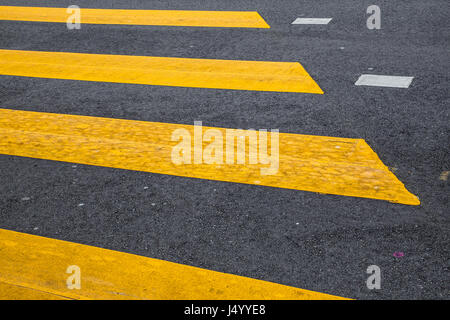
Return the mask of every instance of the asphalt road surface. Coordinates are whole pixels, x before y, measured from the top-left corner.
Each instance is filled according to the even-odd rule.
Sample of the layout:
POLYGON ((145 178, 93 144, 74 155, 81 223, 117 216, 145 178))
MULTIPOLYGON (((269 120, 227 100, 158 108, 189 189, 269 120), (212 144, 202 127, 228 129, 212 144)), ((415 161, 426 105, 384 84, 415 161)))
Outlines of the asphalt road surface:
POLYGON ((356 299, 449 299, 449 183, 447 178, 450 165, 449 69, 450 9, 448 1, 367 1, 351 0, 217 1, 93 1, 0 1, 0 5, 65 7, 74 4, 86 8, 257 11, 272 28, 268 29, 104 25, 82 24, 81 30, 68 30, 63 23, 0 21, 0 49, 241 60, 280 61, 299 61, 323 90, 324 94, 269 92, 157 86, 21 77, 0 75, 0 108, 192 125, 196 119, 211 127, 273 129, 288 133, 364 139, 409 191, 420 198, 420 206, 397 204, 386 201, 149 173, 13 156, 0 155, 0 228, 125 252, 356 299), (366 73, 415 77, 408 89, 354 85, 359 76, 366 73), (372 4, 381 7, 381 30, 368 30, 366 8, 372 4), (366 268, 375 264, 381 268, 381 289, 368 290, 366 268), (291 25, 297 17, 334 18, 328 25, 291 25))

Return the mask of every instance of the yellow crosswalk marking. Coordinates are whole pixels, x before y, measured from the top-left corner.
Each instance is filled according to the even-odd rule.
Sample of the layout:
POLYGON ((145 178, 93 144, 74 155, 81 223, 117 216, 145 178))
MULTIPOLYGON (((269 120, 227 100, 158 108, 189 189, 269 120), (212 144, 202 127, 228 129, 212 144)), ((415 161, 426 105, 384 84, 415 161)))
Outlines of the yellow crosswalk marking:
POLYGON ((280 62, 248 61, 178 58, 94 54, 29 51, 13 50, 0 50, 0 74, 6 75, 63 79, 154 85, 226 89, 318 93, 324 93, 299 62, 280 62))
MULTIPOLYGON (((407 191, 403 184, 385 166, 364 140, 281 133, 279 135, 279 156, 277 172, 269 175, 262 174, 263 169, 271 166, 264 164, 249 164, 250 160, 242 164, 173 163, 173 150, 181 142, 173 140, 173 134, 178 129, 194 137, 194 145, 199 126, 161 123, 35 112, 0 109, 0 154, 12 155, 77 163, 188 177, 268 186, 348 196, 371 198, 412 205, 420 205, 419 199, 407 191)), ((213 130, 225 137, 228 129, 201 127, 200 135, 213 130)), ((205 138, 194 152, 194 161, 199 148, 207 149, 210 142, 205 138)), ((250 134, 254 131, 242 130, 243 134, 250 134)))
MULTIPOLYGON (((339 297, 264 281, 194 267, 105 249, 0 229, 0 298, 16 298, 18 290, 22 299, 51 299, 124 299, 205 300, 257 300, 270 299, 277 300, 344 299, 339 297), (79 289, 69 289, 67 284, 69 276, 75 276, 75 272, 66 273, 69 266, 76 266, 78 271, 79 289)), ((76 283, 76 279, 71 278, 68 285, 76 283)))
MULTIPOLYGON (((93 9, 81 8, 81 23, 92 24, 108 24, 141 25, 176 26, 207 27, 228 27, 251 28, 271 28, 257 12, 245 11, 199 11, 177 10, 132 10, 110 9, 93 9)), ((65 8, 39 7, 0 6, 0 20, 20 21, 55 22, 66 23, 70 15, 65 8)))
POLYGON ((5 283, 1 281, 1 275, 0 278, 0 300, 66 300, 71 298, 66 297, 40 290, 13 284, 5 283))

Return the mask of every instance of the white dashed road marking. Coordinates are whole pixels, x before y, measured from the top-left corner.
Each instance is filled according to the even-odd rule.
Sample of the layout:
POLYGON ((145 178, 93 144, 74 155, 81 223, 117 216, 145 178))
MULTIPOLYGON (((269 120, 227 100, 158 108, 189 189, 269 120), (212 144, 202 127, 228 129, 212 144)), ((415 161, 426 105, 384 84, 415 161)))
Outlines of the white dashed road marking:
POLYGON ((291 23, 293 24, 327 24, 333 19, 331 18, 297 18, 296 20, 291 23))
POLYGON ((404 76, 392 76, 380 75, 366 74, 362 74, 356 82, 355 85, 360 86, 373 86, 386 87, 405 88, 409 87, 414 77, 404 76))

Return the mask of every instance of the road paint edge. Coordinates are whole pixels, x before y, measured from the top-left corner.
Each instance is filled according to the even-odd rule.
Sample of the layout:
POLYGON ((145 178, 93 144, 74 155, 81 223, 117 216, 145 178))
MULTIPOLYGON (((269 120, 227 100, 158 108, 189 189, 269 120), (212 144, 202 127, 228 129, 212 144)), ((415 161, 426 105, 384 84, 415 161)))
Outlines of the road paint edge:
POLYGON ((80 244, 7 230, 0 228, 0 259, 7 262, 0 265, 1 282, 42 291, 65 298, 78 299, 141 299, 164 300, 297 300, 347 299, 342 297, 297 288, 266 281, 209 270, 162 260, 80 244), (69 289, 66 283, 69 276, 65 271, 69 265, 78 265, 80 269, 80 289, 69 289))

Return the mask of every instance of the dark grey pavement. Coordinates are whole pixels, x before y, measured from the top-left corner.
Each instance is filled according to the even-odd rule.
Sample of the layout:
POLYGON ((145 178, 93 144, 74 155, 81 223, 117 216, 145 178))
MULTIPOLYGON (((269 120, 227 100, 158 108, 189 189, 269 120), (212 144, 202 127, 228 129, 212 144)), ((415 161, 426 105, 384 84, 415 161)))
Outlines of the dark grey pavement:
POLYGON ((278 129, 282 132, 364 139, 411 192, 420 198, 421 206, 410 206, 374 200, 171 176, 0 155, 0 228, 92 245, 357 299, 449 299, 450 234, 449 181, 439 179, 442 172, 450 170, 450 44, 450 6, 448 1, 361 1, 357 0, 325 1, 234 1, 86 1, 0 1, 0 5, 49 6, 66 7, 72 4, 93 8, 233 10, 258 11, 272 29, 247 29, 138 26, 83 25, 80 30, 68 30, 65 24, 0 21, 0 49, 9 49, 242 60, 299 61, 324 91, 325 95, 168 87, 0 76, 0 108, 173 123, 193 124, 194 120, 202 120, 204 126, 278 129), (358 87, 353 84, 362 73, 409 76, 415 77, 409 89, 358 87), (381 30, 368 30, 366 9, 371 3, 381 7, 381 30), (381 267, 381 290, 368 290, 366 268, 373 264, 381 267), (332 17, 330 24, 314 26, 290 25, 298 17, 332 17), (405 253, 400 259, 392 256, 397 250, 405 253))

